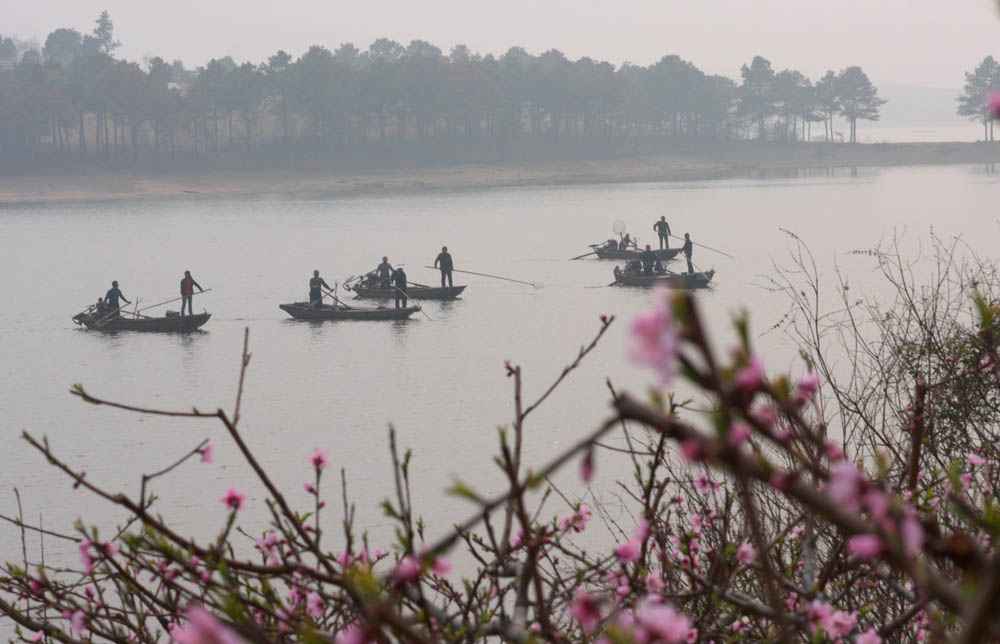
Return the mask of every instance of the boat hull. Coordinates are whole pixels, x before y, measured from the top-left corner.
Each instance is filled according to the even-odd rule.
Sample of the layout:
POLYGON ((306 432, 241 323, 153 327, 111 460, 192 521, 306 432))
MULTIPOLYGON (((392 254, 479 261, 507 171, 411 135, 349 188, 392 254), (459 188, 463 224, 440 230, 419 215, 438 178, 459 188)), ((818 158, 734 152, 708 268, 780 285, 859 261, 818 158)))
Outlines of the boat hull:
POLYGON ((641 275, 627 274, 616 267, 614 272, 615 276, 615 285, 644 287, 663 286, 675 289, 684 289, 688 290, 706 288, 708 287, 715 273, 714 269, 705 272, 687 273, 672 273, 656 275, 641 275))
POLYGON ((335 308, 328 305, 322 305, 318 307, 311 307, 306 303, 279 304, 279 307, 295 319, 310 320, 396 320, 407 319, 420 309, 416 307, 394 308, 357 308, 345 309, 335 308))
MULTIPOLYGON (((407 292, 407 297, 412 299, 427 300, 450 300, 456 298, 465 290, 466 286, 445 287, 410 287, 407 292)), ((397 294, 396 289, 386 289, 355 287, 353 291, 356 298, 365 299, 379 299, 394 300, 397 294)))
MULTIPOLYGON (((601 247, 594 247, 594 252, 599 259, 616 260, 638 260, 643 251, 635 250, 628 250, 612 249, 601 247)), ((662 260, 671 260, 681 252, 680 248, 652 250, 653 253, 662 260)))
POLYGON ((139 332, 170 333, 185 333, 197 330, 209 320, 211 314, 203 313, 194 315, 169 317, 145 318, 130 318, 123 315, 119 317, 102 320, 92 315, 79 315, 74 317, 74 321, 85 326, 89 330, 108 332, 130 331, 139 332))

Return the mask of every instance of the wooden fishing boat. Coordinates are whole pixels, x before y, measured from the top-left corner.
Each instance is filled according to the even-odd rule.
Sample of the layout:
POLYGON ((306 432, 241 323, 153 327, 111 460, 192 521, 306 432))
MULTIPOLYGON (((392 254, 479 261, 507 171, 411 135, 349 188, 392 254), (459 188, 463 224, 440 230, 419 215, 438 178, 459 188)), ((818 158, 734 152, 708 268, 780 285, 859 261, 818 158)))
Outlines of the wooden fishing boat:
MULTIPOLYGON (((456 298, 465 290, 466 286, 440 287, 418 286, 410 285, 407 290, 407 298, 426 300, 451 300, 456 298)), ((355 285, 348 288, 355 293, 355 297, 361 299, 379 299, 394 300, 397 293, 394 288, 384 289, 355 285)))
MULTIPOLYGON (((642 251, 638 250, 625 250, 609 248, 605 246, 597 245, 591 247, 596 255, 599 259, 618 260, 638 260, 642 251)), ((666 261, 672 259, 681 252, 681 248, 671 248, 667 249, 655 249, 651 251, 662 260, 666 261)))
POLYGON ((420 309, 414 306, 399 308, 349 308, 324 304, 313 306, 306 302, 298 302, 289 304, 280 304, 279 307, 295 319, 312 320, 396 320, 407 319, 420 309))
POLYGON ((119 317, 103 318, 97 316, 92 313, 80 313, 73 317, 73 321, 91 330, 106 332, 128 331, 170 333, 182 333, 194 331, 204 325, 212 315, 205 313, 183 316, 148 317, 131 315, 123 311, 119 317))
POLYGON ((661 285, 676 289, 698 289, 708 287, 715 273, 714 268, 704 272, 686 273, 673 273, 669 272, 649 275, 623 270, 616 266, 614 270, 615 285, 649 287, 661 285))

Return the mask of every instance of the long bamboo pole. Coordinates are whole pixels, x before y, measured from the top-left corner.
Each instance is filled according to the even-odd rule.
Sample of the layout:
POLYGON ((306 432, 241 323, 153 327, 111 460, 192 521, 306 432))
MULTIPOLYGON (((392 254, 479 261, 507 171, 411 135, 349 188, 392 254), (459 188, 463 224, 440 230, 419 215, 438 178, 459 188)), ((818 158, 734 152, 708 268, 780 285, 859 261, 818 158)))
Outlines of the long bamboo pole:
MULTIPOLYGON (((464 270, 452 269, 455 272, 470 274, 496 279, 514 282, 529 285, 535 288, 538 288, 537 284, 530 282, 509 278, 488 274, 464 270)), ((439 270, 435 267, 431 266, 425 266, 425 268, 436 270, 439 270)))
MULTIPOLYGON (((692 241, 692 244, 723 255, 733 259, 738 259, 732 255, 717 249, 692 241)), ((670 236, 678 240, 683 240, 683 238, 672 234, 670 236)))
MULTIPOLYGON (((189 296, 180 296, 175 298, 152 305, 143 308, 139 310, 139 312, 147 310, 161 306, 178 301, 189 296)), ((210 288, 202 290, 197 293, 192 293, 192 297, 194 295, 211 292, 214 289, 210 288)))
POLYGON ((412 301, 415 307, 428 318, 426 319, 433 321, 433 319, 427 314, 419 303, 415 298, 410 297, 407 293, 403 291, 393 284, 392 287, 394 289, 400 294, 402 294, 407 300, 412 301))

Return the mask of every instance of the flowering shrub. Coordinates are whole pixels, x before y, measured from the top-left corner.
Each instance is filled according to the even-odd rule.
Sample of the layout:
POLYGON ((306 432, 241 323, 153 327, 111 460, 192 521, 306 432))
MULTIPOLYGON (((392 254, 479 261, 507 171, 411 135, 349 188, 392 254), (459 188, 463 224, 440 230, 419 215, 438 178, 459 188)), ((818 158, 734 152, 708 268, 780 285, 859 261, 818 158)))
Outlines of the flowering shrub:
POLYGON ((992 547, 1000 527, 994 499, 1000 319, 995 274, 980 271, 971 279, 966 267, 948 264, 932 290, 922 292, 877 254, 900 299, 886 310, 850 301, 842 315, 876 321, 874 335, 836 345, 836 322, 800 290, 790 291, 793 311, 785 330, 798 335, 805 360, 798 378, 773 371, 754 349, 746 319, 736 319, 737 344, 720 353, 709 341, 695 300, 684 294, 654 293, 652 310, 633 321, 631 357, 652 370, 662 388, 682 378, 703 392, 698 408, 656 388, 648 401, 611 389, 614 414, 549 463, 528 467, 522 460, 521 444, 530 415, 589 354, 614 320, 603 317, 596 337, 534 403, 522 399, 520 366, 506 365, 515 391, 513 423, 501 433, 497 463, 508 479, 507 490, 490 499, 461 482, 450 491, 475 506, 470 515, 438 542, 424 543, 424 523, 415 517, 409 490, 410 454, 400 453, 390 432, 396 495, 382 506, 397 528, 397 541, 378 548, 358 536, 345 490, 341 546, 332 551, 318 517, 325 506, 325 476, 331 465, 324 450, 302 455, 313 479, 304 484, 313 507, 293 509, 245 444, 238 429, 241 392, 233 411, 210 414, 142 409, 98 399, 79 387, 74 392, 84 400, 130 411, 220 422, 266 490, 271 524, 257 527, 251 552, 241 553, 232 538, 247 504, 243 492, 229 488, 218 504, 226 519, 218 535, 206 544, 184 537, 154 514, 148 485, 195 460, 211 464, 214 445, 203 443, 157 474, 146 475, 138 498, 100 488, 65 463, 48 441, 24 437, 76 485, 126 510, 132 518, 124 531, 103 539, 95 527, 57 536, 77 542, 80 565, 72 571, 6 564, 1 581, 0 610, 15 623, 20 640, 205 643, 331 641, 343 644, 485 640, 653 644, 683 642, 976 642, 999 639, 1000 563, 992 547), (549 512, 533 489, 551 488, 550 474, 577 461, 585 485, 610 449, 603 437, 621 433, 635 476, 621 486, 636 517, 634 526, 618 526, 602 507, 567 499, 562 511, 549 512), (617 540, 596 551, 575 543, 599 517, 610 526, 617 540), (838 382, 836 351, 855 351, 844 382, 838 382), (451 558, 460 549, 471 565, 454 571, 451 558))

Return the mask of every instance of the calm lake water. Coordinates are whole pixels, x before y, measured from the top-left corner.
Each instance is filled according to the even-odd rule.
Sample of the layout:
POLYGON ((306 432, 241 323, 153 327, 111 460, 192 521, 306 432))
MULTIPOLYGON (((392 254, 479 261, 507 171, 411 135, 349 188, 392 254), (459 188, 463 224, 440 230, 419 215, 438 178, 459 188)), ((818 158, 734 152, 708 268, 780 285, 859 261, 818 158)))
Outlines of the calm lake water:
MULTIPOLYGON (((838 264, 861 289, 874 282, 873 261, 848 252, 871 247, 897 230, 926 247, 930 228, 944 238, 962 234, 972 249, 989 256, 997 248, 1000 178, 977 167, 885 169, 706 182, 525 188, 334 199, 264 195, 250 200, 179 200, 0 207, 0 263, 6 276, 0 319, 0 427, 4 454, 0 477, 0 514, 16 515, 13 487, 20 489, 27 519, 43 517, 46 528, 68 530, 78 516, 110 529, 122 514, 76 489, 18 437, 24 431, 48 437, 56 453, 105 488, 138 494, 140 474, 164 467, 206 437, 216 445, 216 464, 190 463, 154 487, 162 497, 158 510, 189 534, 207 536, 224 520, 220 499, 230 484, 249 494, 242 524, 253 532, 265 528, 262 491, 217 422, 142 416, 84 404, 67 393, 78 382, 95 395, 127 403, 182 410, 233 407, 244 327, 249 327, 252 353, 241 426, 248 443, 297 506, 306 506, 302 483, 312 477, 307 460, 315 446, 329 450, 334 466, 347 468, 349 492, 358 506, 358 523, 379 537, 387 529, 376 503, 390 493, 387 426, 394 423, 402 445, 414 448, 413 486, 416 509, 442 527, 464 518, 471 509, 442 493, 455 475, 486 491, 499 489, 500 477, 491 462, 498 427, 511 421, 511 380, 505 377, 504 360, 524 366, 527 398, 538 395, 597 329, 600 313, 618 315, 619 322, 583 368, 529 421, 525 463, 542 464, 600 421, 609 412, 605 377, 638 394, 654 382, 652 375, 627 363, 627 321, 649 303, 644 290, 608 288, 614 262, 569 259, 611 235, 612 222, 622 219, 643 242, 653 242, 652 223, 666 214, 674 232, 734 254, 735 260, 697 248, 695 264, 717 269, 716 286, 699 297, 723 347, 730 313, 746 306, 757 331, 771 327, 788 308, 782 298, 760 288, 774 261, 786 257, 791 244, 782 227, 805 238, 828 276, 838 264), (446 243, 459 267, 538 283, 538 288, 456 273, 456 282, 469 285, 463 299, 424 305, 432 321, 418 315, 406 322, 303 323, 288 319, 277 304, 305 299, 311 270, 318 268, 329 283, 374 267, 382 255, 406 264, 411 281, 433 283, 437 274, 425 268, 446 243), (195 300, 214 315, 202 332, 186 335, 100 334, 79 329, 69 319, 118 280, 126 296, 148 305, 174 296, 185 268, 212 292, 195 300)), ((776 369, 793 364, 795 349, 777 333, 757 340, 776 369)), ((0 557, 20 560, 19 534, 10 526, 0 529, 0 557)), ((339 485, 336 468, 328 473, 330 537, 337 532, 339 485)), ((598 462, 597 497, 610 498, 618 465, 598 462)), ((563 479, 571 496, 582 494, 571 471, 563 479)), ((49 540, 47 556, 60 547, 49 540)))

